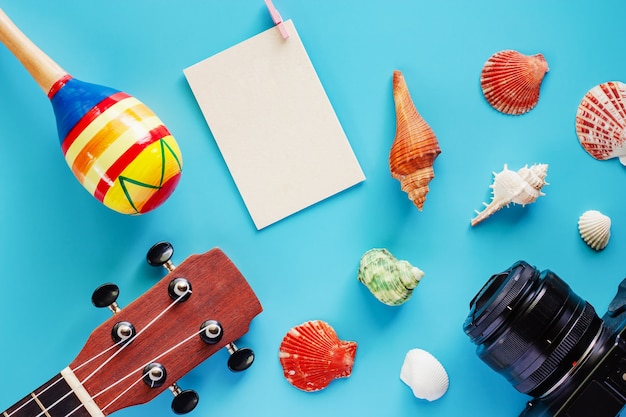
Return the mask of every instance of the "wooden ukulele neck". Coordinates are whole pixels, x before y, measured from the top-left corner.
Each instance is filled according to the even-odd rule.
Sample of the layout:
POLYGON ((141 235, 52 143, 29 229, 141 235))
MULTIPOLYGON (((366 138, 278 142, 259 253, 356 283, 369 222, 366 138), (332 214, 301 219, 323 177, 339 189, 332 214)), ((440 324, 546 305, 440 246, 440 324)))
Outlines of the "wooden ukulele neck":
POLYGON ((31 417, 35 416, 48 417, 104 417, 102 411, 98 408, 69 368, 66 368, 34 391, 3 412, 1 417, 31 417))

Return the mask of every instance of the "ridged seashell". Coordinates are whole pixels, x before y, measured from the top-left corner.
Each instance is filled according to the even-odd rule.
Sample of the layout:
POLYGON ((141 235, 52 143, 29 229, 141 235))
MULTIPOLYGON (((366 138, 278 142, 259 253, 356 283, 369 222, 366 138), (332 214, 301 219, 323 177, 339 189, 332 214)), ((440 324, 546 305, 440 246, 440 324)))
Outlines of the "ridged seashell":
POLYGON ((360 261, 358 272, 358 278, 370 291, 378 300, 385 304, 392 306, 397 306, 402 304, 408 300, 424 275, 423 271, 406 261, 396 259, 387 249, 371 249, 364 254, 360 261))
POLYGON ((294 327, 285 335, 279 348, 279 359, 284 371, 284 375, 288 382, 297 388, 307 392, 320 390, 326 388, 334 379, 350 377, 358 343, 351 341, 340 341, 333 328, 326 322, 319 320, 313 320, 294 327))
POLYGON ((389 160, 390 169, 392 177, 400 181, 402 190, 407 193, 410 200, 414 202, 415 206, 421 211, 429 189, 428 184, 434 177, 433 165, 436 158, 441 152, 436 136, 430 127, 418 112, 412 100, 402 72, 396 70, 393 74, 393 92, 396 114, 396 135, 390 151, 389 160))
POLYGON ((582 100, 578 108, 576 116, 576 130, 579 141, 585 150, 593 157, 599 160, 604 160, 617 157, 622 164, 626 165, 626 84, 619 82, 607 82, 590 89, 582 100))
POLYGON ((544 181, 547 174, 548 164, 536 164, 530 167, 526 166, 517 171, 510 171, 506 163, 503 170, 499 173, 493 173, 494 177, 493 184, 489 187, 493 190, 490 204, 484 203, 485 209, 480 212, 476 211, 477 216, 471 220, 471 225, 474 226, 487 218, 497 211, 511 203, 519 204, 523 206, 532 203, 545 194, 541 192, 542 187, 548 183, 544 181))
POLYGON ((503 113, 513 115, 520 115, 528 112, 538 104, 541 83, 545 75, 550 70, 543 54, 528 56, 513 50, 503 50, 492 55, 484 65, 482 70, 480 82, 484 96, 491 106, 503 113))
POLYGON ((421 349, 412 349, 406 355, 400 373, 400 379, 411 388, 415 397, 432 401, 439 399, 446 393, 449 386, 449 380, 447 372, 443 366, 433 355, 426 351, 421 349))
POLYGON ((596 210, 588 210, 581 215, 578 221, 578 228, 582 239, 592 248, 598 251, 604 249, 608 244, 610 236, 611 219, 607 216, 596 210))

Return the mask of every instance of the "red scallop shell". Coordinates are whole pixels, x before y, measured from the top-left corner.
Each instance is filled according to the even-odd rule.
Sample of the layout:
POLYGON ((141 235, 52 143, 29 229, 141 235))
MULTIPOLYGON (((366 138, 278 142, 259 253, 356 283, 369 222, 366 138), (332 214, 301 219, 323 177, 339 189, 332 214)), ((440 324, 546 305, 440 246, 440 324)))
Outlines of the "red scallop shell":
POLYGON ((284 371, 284 375, 288 382, 300 390, 309 392, 324 389, 335 379, 349 377, 351 374, 357 347, 357 342, 339 340, 334 330, 328 323, 318 320, 313 320, 294 327, 285 335, 279 349, 279 359, 284 371))
POLYGON ((503 50, 492 55, 484 65, 481 75, 481 88, 486 99, 492 107, 503 113, 513 115, 520 115, 528 112, 538 104, 541 83, 545 75, 549 70, 547 62, 542 54, 528 56, 513 50, 503 50))
POLYGON ((623 164, 626 164, 626 84, 619 82, 605 82, 589 90, 583 98, 578 108, 576 116, 576 130, 579 141, 583 147, 590 155, 599 160, 604 160, 619 157, 623 164))

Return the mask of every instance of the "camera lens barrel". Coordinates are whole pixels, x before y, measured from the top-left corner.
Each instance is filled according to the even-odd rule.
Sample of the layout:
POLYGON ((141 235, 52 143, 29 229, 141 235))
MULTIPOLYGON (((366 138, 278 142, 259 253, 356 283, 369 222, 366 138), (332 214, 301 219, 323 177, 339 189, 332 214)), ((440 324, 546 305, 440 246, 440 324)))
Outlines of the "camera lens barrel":
POLYGON ((464 324, 464 330, 477 347, 477 355, 494 370, 504 376, 519 391, 535 397, 546 395, 556 389, 576 364, 590 352, 602 329, 602 322, 591 305, 574 293, 565 282, 549 270, 541 272, 523 261, 519 261, 505 271, 491 277, 470 303, 470 312, 464 324))

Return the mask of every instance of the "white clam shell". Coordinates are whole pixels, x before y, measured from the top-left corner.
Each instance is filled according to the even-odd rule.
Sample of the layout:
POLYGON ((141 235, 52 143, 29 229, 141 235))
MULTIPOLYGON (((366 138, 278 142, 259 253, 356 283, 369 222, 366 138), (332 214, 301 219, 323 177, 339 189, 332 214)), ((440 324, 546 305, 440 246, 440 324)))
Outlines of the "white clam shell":
POLYGON ((424 350, 415 348, 407 352, 400 374, 400 379, 411 388, 415 397, 432 401, 437 400, 445 394, 449 386, 449 380, 447 372, 440 362, 431 354, 424 350))
POLYGON ((592 248, 598 251, 604 249, 608 244, 610 236, 611 219, 607 216, 596 210, 588 210, 581 215, 578 221, 578 228, 582 239, 592 248))

